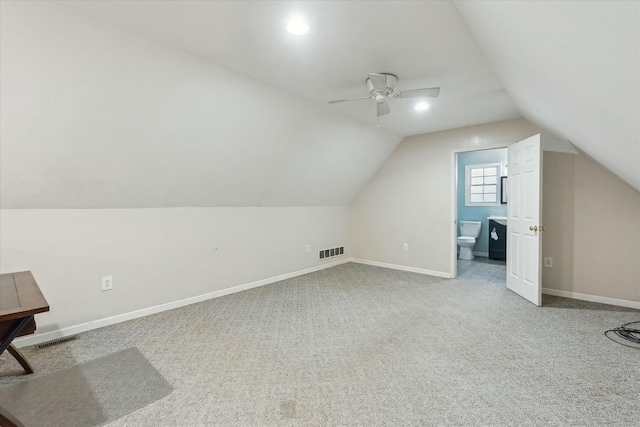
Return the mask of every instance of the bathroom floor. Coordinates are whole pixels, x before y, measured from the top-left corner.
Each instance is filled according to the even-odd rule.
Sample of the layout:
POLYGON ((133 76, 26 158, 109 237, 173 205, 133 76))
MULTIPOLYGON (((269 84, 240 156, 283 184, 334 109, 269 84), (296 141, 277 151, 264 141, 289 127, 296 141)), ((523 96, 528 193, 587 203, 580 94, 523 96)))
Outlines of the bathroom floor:
POLYGON ((480 257, 476 256, 473 260, 462 260, 458 259, 457 264, 457 278, 466 280, 484 282, 494 284, 498 286, 506 286, 506 261, 496 260, 491 260, 485 257, 480 257))

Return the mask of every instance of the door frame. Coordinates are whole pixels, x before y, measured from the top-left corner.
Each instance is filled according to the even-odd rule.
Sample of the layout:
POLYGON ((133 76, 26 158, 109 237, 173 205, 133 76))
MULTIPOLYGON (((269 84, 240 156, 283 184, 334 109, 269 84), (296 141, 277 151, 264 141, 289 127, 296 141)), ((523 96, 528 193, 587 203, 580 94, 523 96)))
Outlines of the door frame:
POLYGON ((466 152, 490 150, 495 149, 505 148, 518 141, 512 141, 508 142, 486 145, 451 149, 451 188, 450 192, 451 196, 451 217, 450 242, 452 242, 452 247, 450 255, 450 264, 451 278, 457 278, 457 235, 458 231, 457 206, 457 185, 458 169, 457 154, 466 152))

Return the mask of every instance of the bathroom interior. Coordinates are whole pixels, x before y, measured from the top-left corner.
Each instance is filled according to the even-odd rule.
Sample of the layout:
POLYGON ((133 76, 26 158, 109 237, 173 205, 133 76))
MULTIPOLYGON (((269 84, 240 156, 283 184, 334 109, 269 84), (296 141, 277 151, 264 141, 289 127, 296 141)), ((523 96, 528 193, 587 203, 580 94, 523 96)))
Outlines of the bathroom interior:
POLYGON ((457 241, 458 254, 457 265, 457 278, 459 279, 489 283, 499 286, 506 286, 506 261, 507 207, 508 200, 506 192, 506 178, 508 170, 506 148, 463 152, 456 155, 457 167, 457 222, 458 226, 457 241))

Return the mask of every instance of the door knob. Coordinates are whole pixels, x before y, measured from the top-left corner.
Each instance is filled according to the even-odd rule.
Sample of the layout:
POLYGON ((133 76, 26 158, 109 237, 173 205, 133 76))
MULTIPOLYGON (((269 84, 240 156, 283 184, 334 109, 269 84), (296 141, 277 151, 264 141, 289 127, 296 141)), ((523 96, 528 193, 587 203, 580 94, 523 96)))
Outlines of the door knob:
POLYGON ((536 232, 538 231, 538 227, 536 226, 531 226, 528 228, 532 231, 536 232))

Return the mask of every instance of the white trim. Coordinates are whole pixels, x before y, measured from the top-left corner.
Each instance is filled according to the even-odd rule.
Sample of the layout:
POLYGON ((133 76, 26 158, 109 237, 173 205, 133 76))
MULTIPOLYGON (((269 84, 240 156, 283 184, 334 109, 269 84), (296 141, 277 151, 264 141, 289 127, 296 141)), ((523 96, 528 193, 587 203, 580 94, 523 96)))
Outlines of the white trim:
POLYGON ((625 307, 637 309, 640 309, 640 301, 625 300, 621 299, 607 297, 560 290, 552 289, 542 287, 542 293, 544 294, 574 299, 587 301, 605 304, 625 307))
POLYGON ((428 275, 444 278, 451 278, 451 274, 446 272, 436 271, 418 268, 406 266, 392 264, 360 259, 351 258, 350 261, 352 262, 369 265, 398 270, 428 275))
MULTIPOLYGON (((302 270, 236 286, 189 298, 134 311, 44 333, 32 335, 16 339, 13 343, 19 348, 34 345, 115 324, 130 320, 216 298, 254 288, 274 283, 351 262, 446 278, 451 278, 451 274, 444 272, 353 258, 345 259, 302 270)), ((541 288, 544 294, 631 308, 640 309, 640 302, 572 292, 546 288, 541 288)))
POLYGON ((471 146, 467 147, 457 148, 451 150, 454 155, 459 153, 477 151, 482 151, 502 148, 506 148, 517 141, 512 140, 507 142, 499 143, 485 145, 471 146))
POLYGON ((239 285, 201 295, 125 313, 80 324, 44 333, 31 335, 17 339, 13 342, 16 347, 22 347, 34 345, 103 327, 165 311, 174 309, 235 293, 285 280, 291 278, 333 267, 342 264, 348 263, 351 260, 347 258, 318 266, 257 281, 239 285))
MULTIPOLYGON (((475 207, 482 206, 501 206, 500 180, 502 173, 503 166, 501 162, 490 162, 492 163, 472 164, 465 165, 465 206, 475 207), (496 183, 494 184, 496 187, 496 198, 495 202, 488 202, 484 201, 480 202, 471 202, 471 188, 473 185, 471 184, 472 176, 471 169, 485 169, 488 168, 496 168, 496 183)), ((481 184, 484 185, 492 185, 490 184, 481 184)), ((484 174, 482 177, 484 182, 484 174)))
POLYGON ((457 277, 457 262, 459 249, 457 243, 458 230, 457 221, 457 190, 458 170, 457 151, 452 149, 451 154, 451 162, 450 166, 451 174, 451 181, 450 197, 452 221, 452 225, 450 231, 450 241, 452 242, 451 247, 452 248, 450 256, 450 267, 451 277, 453 278, 457 277))

